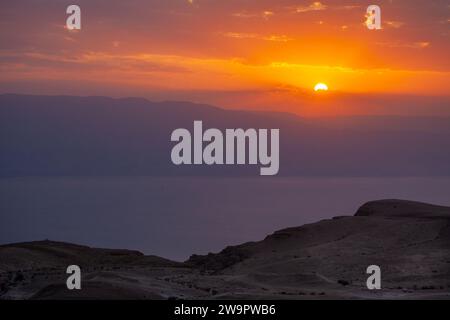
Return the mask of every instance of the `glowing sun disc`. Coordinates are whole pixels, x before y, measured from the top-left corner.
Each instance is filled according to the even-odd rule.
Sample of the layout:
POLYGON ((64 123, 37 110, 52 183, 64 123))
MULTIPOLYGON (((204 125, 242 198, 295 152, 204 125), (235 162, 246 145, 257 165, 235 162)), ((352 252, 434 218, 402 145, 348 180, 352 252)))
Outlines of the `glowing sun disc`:
POLYGON ((328 91, 328 86, 326 84, 322 83, 317 83, 314 88, 314 91, 328 91))

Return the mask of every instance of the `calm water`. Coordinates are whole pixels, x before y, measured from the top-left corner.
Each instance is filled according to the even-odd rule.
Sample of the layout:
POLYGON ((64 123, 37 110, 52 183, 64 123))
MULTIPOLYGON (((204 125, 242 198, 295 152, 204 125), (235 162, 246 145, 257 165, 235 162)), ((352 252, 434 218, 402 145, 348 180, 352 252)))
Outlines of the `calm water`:
POLYGON ((386 198, 399 198, 421 201, 450 206, 450 178, 267 178, 263 177, 249 178, 186 178, 113 177, 109 178, 21 178, 0 180, 0 243, 49 239, 103 247, 137 249, 149 254, 154 254, 177 260, 183 260, 193 253, 200 254, 219 251, 226 246, 261 239, 278 229, 299 225, 338 215, 352 215, 365 201, 386 198))

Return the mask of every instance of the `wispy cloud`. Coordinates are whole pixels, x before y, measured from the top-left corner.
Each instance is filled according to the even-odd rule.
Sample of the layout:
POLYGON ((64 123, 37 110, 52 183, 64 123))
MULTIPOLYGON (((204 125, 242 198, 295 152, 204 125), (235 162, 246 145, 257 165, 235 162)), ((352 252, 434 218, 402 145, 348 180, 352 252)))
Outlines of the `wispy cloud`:
POLYGON ((294 39, 285 35, 263 35, 255 33, 251 33, 229 32, 225 32, 227 33, 223 33, 223 36, 230 38, 241 39, 252 39, 268 41, 283 42, 293 41, 294 39))
POLYGON ((259 18, 268 19, 274 15, 275 14, 274 12, 269 10, 264 10, 266 11, 258 12, 249 12, 245 11, 233 13, 232 16, 238 18, 259 18))
POLYGON ((325 5, 318 1, 314 2, 309 5, 305 6, 296 6, 294 9, 296 13, 301 13, 313 11, 318 11, 325 10, 329 7, 326 5, 325 5))
POLYGON ((351 10, 359 8, 361 8, 361 5, 343 5, 335 7, 338 9, 347 10, 351 10))
POLYGON ((379 46, 394 48, 406 48, 419 49, 423 49, 428 48, 431 44, 430 42, 426 41, 423 41, 419 42, 377 42, 376 44, 379 46))
POLYGON ((397 29, 403 26, 406 23, 399 21, 384 21, 383 23, 389 27, 397 29))

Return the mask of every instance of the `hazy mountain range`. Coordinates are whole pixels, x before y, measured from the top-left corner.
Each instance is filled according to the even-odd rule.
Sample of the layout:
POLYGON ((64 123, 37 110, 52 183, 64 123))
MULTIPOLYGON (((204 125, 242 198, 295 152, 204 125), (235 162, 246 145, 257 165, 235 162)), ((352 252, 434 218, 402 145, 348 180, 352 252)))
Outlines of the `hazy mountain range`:
POLYGON ((216 107, 185 102, 152 102, 139 98, 114 99, 105 97, 43 96, 5 94, 0 96, 0 176, 100 176, 123 175, 175 176, 192 175, 257 175, 259 166, 174 166, 170 159, 170 151, 174 144, 170 140, 170 133, 177 128, 186 128, 192 131, 193 120, 202 120, 204 128, 280 128, 280 176, 450 176, 450 117, 395 117, 391 116, 322 118, 304 118, 288 113, 225 110, 216 107))

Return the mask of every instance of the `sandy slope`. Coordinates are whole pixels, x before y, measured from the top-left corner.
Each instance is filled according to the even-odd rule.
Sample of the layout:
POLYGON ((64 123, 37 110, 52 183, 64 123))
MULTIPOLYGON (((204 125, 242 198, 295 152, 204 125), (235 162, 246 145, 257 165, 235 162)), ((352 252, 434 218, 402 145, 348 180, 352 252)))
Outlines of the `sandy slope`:
POLYGON ((240 298, 310 299, 395 298, 405 299, 426 298, 450 299, 450 208, 408 201, 392 200, 370 202, 362 206, 354 216, 338 217, 299 227, 280 230, 260 241, 225 248, 221 253, 202 256, 194 255, 183 264, 152 256, 145 256, 135 251, 99 249, 47 241, 0 246, 0 299, 20 299, 24 298, 47 299, 61 298, 144 299, 190 298, 195 299, 240 298), (70 264, 78 264, 82 269, 82 291, 68 291, 65 286, 65 267, 70 264), (382 268, 382 290, 370 291, 366 288, 366 267, 374 263, 382 268))

